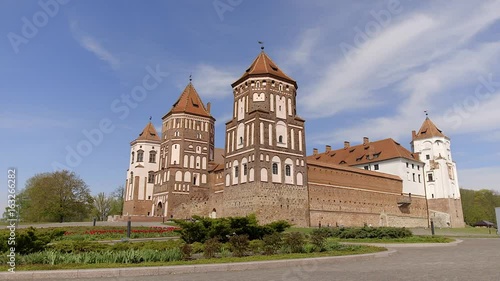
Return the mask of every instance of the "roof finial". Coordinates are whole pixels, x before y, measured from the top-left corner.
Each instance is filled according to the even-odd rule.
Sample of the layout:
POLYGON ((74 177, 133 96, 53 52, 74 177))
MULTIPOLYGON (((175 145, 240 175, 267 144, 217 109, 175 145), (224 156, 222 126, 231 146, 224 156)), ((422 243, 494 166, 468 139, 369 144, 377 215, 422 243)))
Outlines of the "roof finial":
POLYGON ((192 79, 192 74, 190 74, 189 76, 189 80, 191 83, 192 79))
POLYGON ((152 116, 150 116, 149 118, 150 122, 152 120, 152 116))
POLYGON ((261 46, 261 50, 264 50, 264 42, 262 41, 258 41, 258 44, 262 45, 261 46))
POLYGON ((428 117, 428 111, 426 110, 424 110, 426 117, 427 119, 428 117))

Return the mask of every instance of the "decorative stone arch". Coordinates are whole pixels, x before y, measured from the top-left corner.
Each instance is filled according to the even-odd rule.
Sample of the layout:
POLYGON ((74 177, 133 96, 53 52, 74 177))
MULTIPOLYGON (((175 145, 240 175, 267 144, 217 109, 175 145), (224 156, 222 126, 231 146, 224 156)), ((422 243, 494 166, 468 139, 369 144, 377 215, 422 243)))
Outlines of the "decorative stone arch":
POLYGON ((232 184, 238 184, 239 180, 238 180, 240 172, 239 167, 240 169, 238 160, 234 160, 233 162, 232 173, 232 180, 233 178, 232 184))
POLYGON ((268 181, 268 173, 266 168, 261 168, 261 181, 266 182, 268 181))
POLYGON ((241 177, 240 182, 242 183, 247 182, 248 174, 248 161, 246 157, 244 157, 241 161, 241 172, 240 170, 241 177))
POLYGON ((228 174, 226 174, 225 183, 226 186, 230 186, 231 182, 231 176, 228 172, 228 174))
POLYGON ((281 174, 281 159, 277 156, 273 156, 271 163, 272 171, 272 182, 281 183, 282 181, 281 174))
POLYGON ((250 168, 249 173, 249 182, 253 182, 255 180, 254 177, 255 177, 254 174, 254 168, 250 168))
POLYGON ((288 157, 285 161, 284 169, 285 179, 285 183, 290 184, 294 184, 294 176, 293 178, 294 172, 294 167, 293 160, 289 158, 288 157))
POLYGON ((297 182, 296 184, 300 186, 303 185, 303 174, 300 172, 298 172, 296 178, 297 176, 297 182))
POLYGON ((287 135, 287 127, 286 123, 282 121, 278 121, 275 126, 276 134, 277 146, 283 147, 287 147, 288 138, 287 135))
POLYGON ((191 173, 188 171, 184 173, 184 182, 188 182, 189 184, 191 181, 191 173))
POLYGON ((240 123, 237 128, 237 148, 241 148, 244 146, 245 140, 245 127, 244 123, 240 123))

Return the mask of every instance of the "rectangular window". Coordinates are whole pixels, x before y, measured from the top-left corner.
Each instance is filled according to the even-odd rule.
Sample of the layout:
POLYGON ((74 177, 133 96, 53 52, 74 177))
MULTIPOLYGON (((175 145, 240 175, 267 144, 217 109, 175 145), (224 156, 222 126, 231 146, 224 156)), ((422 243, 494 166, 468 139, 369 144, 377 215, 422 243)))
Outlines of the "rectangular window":
POLYGON ((247 166, 247 164, 243 164, 243 175, 247 176, 245 175, 247 175, 247 169, 248 171, 247 166))
POLYGON ((412 165, 412 169, 414 169, 415 165, 413 163, 412 165))
POLYGON ((369 170, 369 166, 364 166, 365 171, 366 170, 369 170))
POLYGON ((238 178, 239 171, 238 166, 234 166, 235 178, 238 178))
POLYGON ((410 163, 406 162, 406 167, 409 168, 409 164, 410 163))
POLYGON ((418 178, 418 182, 421 183, 421 175, 419 173, 418 178))
POLYGON ((379 164, 375 164, 374 166, 374 170, 379 170, 379 164))
POLYGON ((413 173, 413 182, 417 181, 416 180, 415 173, 413 173))
POLYGON ((430 155, 427 154, 426 157, 427 161, 428 160, 430 159, 430 155))
POLYGON ((429 173, 428 176, 428 180, 429 182, 433 182, 434 181, 433 176, 434 175, 429 173))

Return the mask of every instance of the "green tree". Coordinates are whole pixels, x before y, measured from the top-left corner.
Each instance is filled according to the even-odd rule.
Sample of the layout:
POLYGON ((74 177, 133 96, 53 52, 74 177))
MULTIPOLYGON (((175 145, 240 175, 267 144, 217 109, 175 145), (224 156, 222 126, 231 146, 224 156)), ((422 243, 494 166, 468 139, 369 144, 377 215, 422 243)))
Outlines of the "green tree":
POLYGON ((495 207, 500 207, 500 193, 490 190, 483 189, 477 191, 473 190, 461 189, 460 191, 464 216, 464 221, 469 225, 473 225, 477 222, 482 220, 486 220, 491 222, 496 223, 495 211, 495 207))
POLYGON ((66 170, 54 172, 38 174, 28 179, 25 189, 21 191, 18 197, 18 202, 20 205, 20 215, 23 220, 34 222, 51 222, 80 221, 89 217, 93 200, 88 187, 82 179, 74 173, 66 170))
POLYGON ((122 185, 118 187, 111 193, 111 199, 112 197, 111 204, 111 208, 109 214, 110 215, 122 215, 123 210, 124 196, 124 186, 122 185))
POLYGON ((106 196, 104 192, 100 192, 95 196, 93 198, 94 214, 97 218, 98 220, 103 221, 107 219, 107 217, 110 213, 112 205, 113 199, 111 196, 106 196))

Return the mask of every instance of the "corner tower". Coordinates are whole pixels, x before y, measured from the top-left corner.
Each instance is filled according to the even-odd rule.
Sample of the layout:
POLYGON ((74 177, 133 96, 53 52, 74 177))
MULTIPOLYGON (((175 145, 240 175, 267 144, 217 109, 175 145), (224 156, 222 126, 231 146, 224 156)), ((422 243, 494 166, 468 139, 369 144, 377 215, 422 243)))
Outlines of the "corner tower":
POLYGON ((307 176, 307 170, 305 158, 305 121, 296 115, 296 105, 297 83, 280 69, 263 50, 242 76, 232 84, 234 98, 233 117, 226 125, 225 166, 224 213, 227 216, 245 215, 254 212, 260 221, 264 223, 280 219, 289 219, 294 225, 309 226, 307 176))
POLYGON ((424 171, 424 179, 430 214, 430 218, 434 220, 436 226, 443 227, 464 227, 463 213, 458 182, 456 165, 452 158, 450 138, 444 135, 440 129, 427 116, 418 132, 412 131, 412 149, 414 153, 419 153, 421 161, 425 162, 424 171))
POLYGON ((125 195, 123 209, 123 215, 138 215, 147 216, 151 215, 151 210, 153 190, 154 180, 155 173, 158 167, 158 163, 160 146, 160 139, 155 128, 150 121, 137 138, 130 143, 131 147, 129 167, 127 171, 127 179, 125 185, 125 195))
POLYGON ((156 176, 153 200, 153 212, 155 216, 165 216, 169 218, 188 218, 192 216, 189 205, 196 201, 208 200, 208 163, 214 159, 214 126, 215 120, 210 113, 210 104, 204 105, 191 81, 186 87, 171 109, 162 119, 162 133, 159 168, 156 176))

